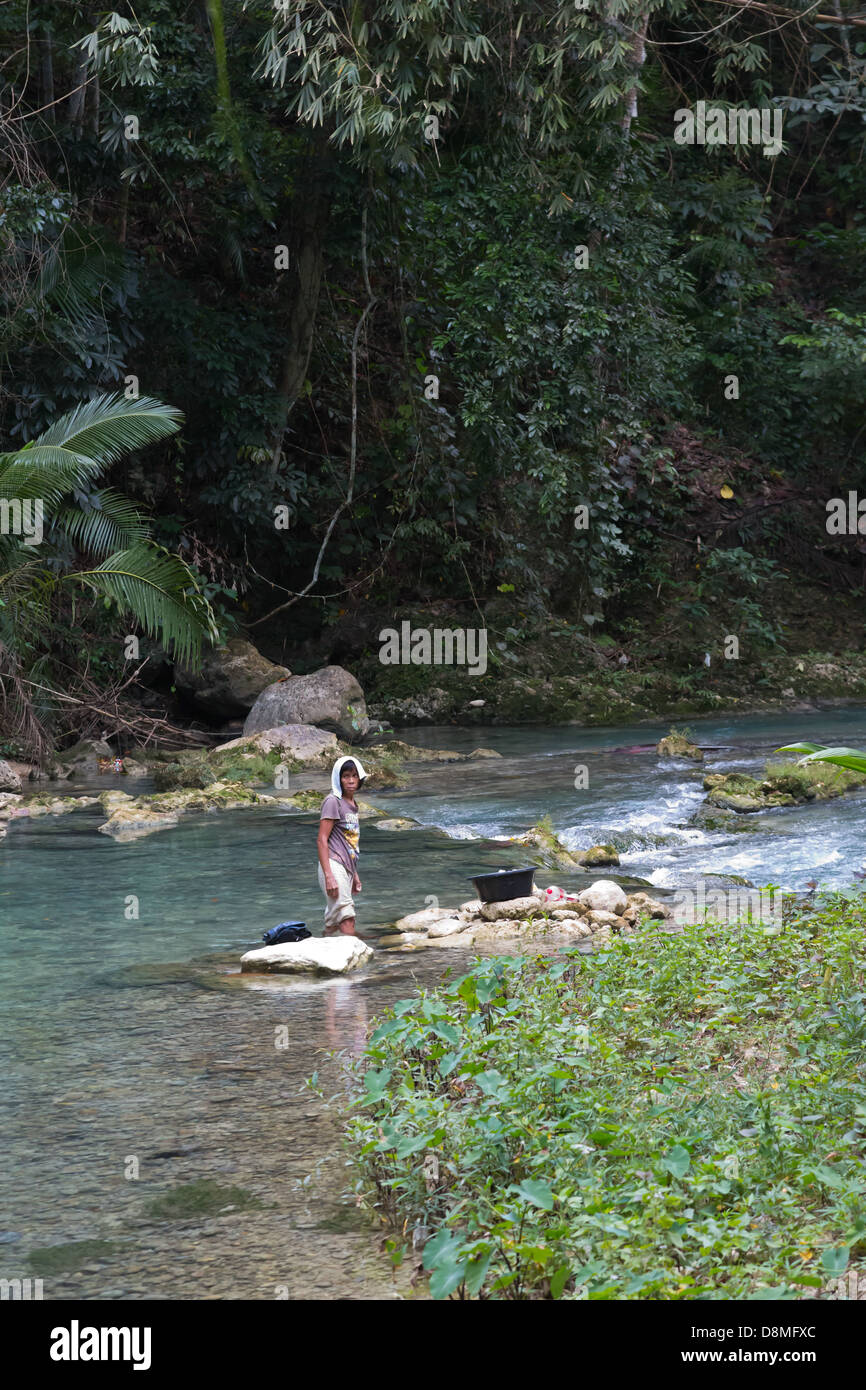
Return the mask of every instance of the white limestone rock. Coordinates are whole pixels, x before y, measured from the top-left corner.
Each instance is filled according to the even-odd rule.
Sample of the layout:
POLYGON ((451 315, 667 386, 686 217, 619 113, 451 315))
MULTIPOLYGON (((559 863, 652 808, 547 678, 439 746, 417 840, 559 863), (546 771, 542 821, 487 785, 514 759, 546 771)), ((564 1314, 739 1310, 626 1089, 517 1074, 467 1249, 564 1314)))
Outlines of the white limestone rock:
POLYGON ((411 913, 399 919, 395 924, 395 930, 402 932, 427 932, 430 926, 437 922, 454 916, 453 910, 430 907, 411 913))
POLYGON ((448 916, 430 924, 426 935, 431 938, 438 938, 450 936, 464 931, 469 927, 469 922, 456 916, 448 916))
POLYGON ((611 927, 617 925, 620 920, 616 914, 612 912, 600 910, 595 910, 590 913, 590 921, 598 927, 602 927, 606 926, 611 927))
POLYGON ((533 896, 526 896, 513 899, 481 904, 480 914, 487 921, 499 920, 504 918, 513 919, 525 918, 529 915, 536 915, 540 913, 540 901, 533 896))
POLYGON ((664 920, 672 914, 660 901, 654 899, 644 892, 639 892, 631 895, 629 901, 630 906, 636 908, 640 914, 644 914, 656 920, 664 920))
POLYGON ((367 964, 374 954, 371 948, 357 937, 342 935, 334 937, 309 938, 299 942, 258 948, 245 953, 241 959, 241 970, 245 973, 290 973, 343 974, 367 964))
POLYGON ((584 904, 593 912, 602 911, 619 915, 628 907, 628 899, 624 890, 615 882, 608 880, 598 880, 579 894, 579 901, 584 904))

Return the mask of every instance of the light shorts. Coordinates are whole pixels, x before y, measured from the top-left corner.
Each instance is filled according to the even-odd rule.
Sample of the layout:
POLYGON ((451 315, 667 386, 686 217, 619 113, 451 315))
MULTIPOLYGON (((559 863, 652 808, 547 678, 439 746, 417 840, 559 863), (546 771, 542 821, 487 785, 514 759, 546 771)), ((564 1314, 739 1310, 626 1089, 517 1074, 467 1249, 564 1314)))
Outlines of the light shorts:
POLYGON ((328 897, 325 888, 325 877, 321 865, 318 866, 318 878, 320 887, 326 898, 326 905, 324 915, 324 924, 326 928, 337 926, 341 921, 357 916, 352 894, 352 876, 342 863, 333 859, 329 859, 330 868, 337 882, 339 891, 336 898, 328 897))

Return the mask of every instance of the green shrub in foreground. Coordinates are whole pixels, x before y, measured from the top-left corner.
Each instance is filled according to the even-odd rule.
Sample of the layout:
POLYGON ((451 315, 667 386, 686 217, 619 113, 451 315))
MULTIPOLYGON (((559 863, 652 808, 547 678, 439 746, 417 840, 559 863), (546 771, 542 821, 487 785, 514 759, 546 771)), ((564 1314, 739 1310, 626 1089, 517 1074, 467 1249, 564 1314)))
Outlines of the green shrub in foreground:
POLYGON ((414 1229, 434 1297, 728 1299, 795 1297, 818 1291, 866 1249, 866 1012, 864 1008, 866 897, 833 894, 779 925, 694 926, 675 936, 648 925, 637 938, 616 940, 603 955, 483 960, 462 978, 432 993, 400 1001, 375 1030, 361 1062, 348 1127, 358 1190, 398 1234, 390 1243, 395 1262, 405 1255, 414 1229))

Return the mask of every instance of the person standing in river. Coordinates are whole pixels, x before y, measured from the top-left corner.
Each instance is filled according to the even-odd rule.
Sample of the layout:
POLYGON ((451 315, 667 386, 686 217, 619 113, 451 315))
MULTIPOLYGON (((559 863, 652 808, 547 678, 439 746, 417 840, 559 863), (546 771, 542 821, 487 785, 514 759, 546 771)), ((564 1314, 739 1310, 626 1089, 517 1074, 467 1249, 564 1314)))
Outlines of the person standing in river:
POLYGON ((338 759, 331 771, 331 794, 326 797, 322 805, 317 845, 319 865, 317 878, 326 898, 324 918, 325 935, 355 935, 355 909, 353 894, 361 891, 361 882, 357 872, 359 852, 359 816, 355 796, 367 775, 357 759, 345 756, 338 759))

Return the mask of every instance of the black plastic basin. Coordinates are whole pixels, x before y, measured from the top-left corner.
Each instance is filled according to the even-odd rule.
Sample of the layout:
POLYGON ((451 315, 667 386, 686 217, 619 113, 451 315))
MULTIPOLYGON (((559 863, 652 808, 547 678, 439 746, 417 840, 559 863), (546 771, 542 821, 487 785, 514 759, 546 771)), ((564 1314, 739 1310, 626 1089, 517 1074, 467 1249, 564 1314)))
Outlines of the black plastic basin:
POLYGON ((532 894, 535 867, 501 870, 497 872, 482 874, 471 879, 481 902, 497 902, 522 897, 526 897, 532 894))

